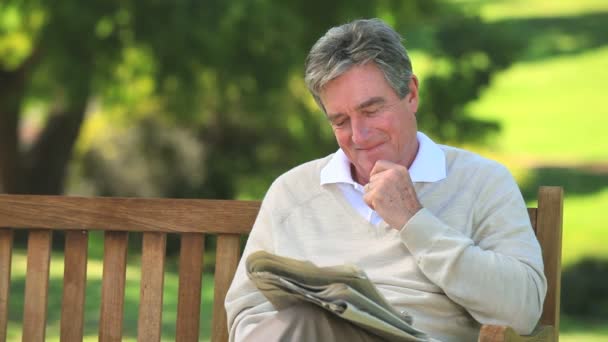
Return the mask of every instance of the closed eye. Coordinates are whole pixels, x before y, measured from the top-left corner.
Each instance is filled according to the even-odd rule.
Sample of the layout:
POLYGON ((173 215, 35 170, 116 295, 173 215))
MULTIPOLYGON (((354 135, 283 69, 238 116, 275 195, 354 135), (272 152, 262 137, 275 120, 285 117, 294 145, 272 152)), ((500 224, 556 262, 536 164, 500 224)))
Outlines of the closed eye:
POLYGON ((341 113, 337 113, 335 114, 331 114, 327 117, 332 127, 341 127, 345 125, 348 122, 349 118, 347 115, 341 113))
POLYGON ((383 109, 384 106, 379 105, 375 105, 366 108, 362 110, 362 113, 367 116, 375 114, 379 112, 383 109))
POLYGON ((380 111, 385 107, 386 101, 384 98, 380 97, 373 97, 360 104, 357 108, 360 112, 361 113, 367 116, 372 115, 379 112, 380 111))
POLYGON ((339 119, 333 120, 331 123, 332 126, 337 128, 345 126, 347 124, 348 120, 347 118, 341 118, 339 119))

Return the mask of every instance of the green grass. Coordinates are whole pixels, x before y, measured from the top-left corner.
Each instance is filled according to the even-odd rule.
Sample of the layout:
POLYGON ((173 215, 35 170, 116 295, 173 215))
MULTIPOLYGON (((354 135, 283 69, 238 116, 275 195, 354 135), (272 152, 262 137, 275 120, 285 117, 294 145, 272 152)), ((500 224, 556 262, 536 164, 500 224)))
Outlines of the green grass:
POLYGON ((569 16, 585 14, 599 11, 606 10, 608 6, 605 0, 577 0, 573 1, 537 0, 452 0, 452 2, 471 9, 472 11, 480 9, 479 13, 485 20, 492 21, 511 18, 546 17, 569 16))
POLYGON ((560 332, 560 341, 565 342, 604 342, 608 340, 608 325, 604 324, 601 322, 590 322, 586 320, 576 319, 568 317, 562 317, 560 332))
POLYGON ((496 141, 495 147, 498 152, 519 158, 526 157, 539 160, 558 161, 570 163, 595 161, 608 162, 608 141, 605 130, 608 125, 608 108, 606 104, 605 83, 608 78, 608 70, 605 66, 608 59, 608 46, 574 55, 551 58, 541 61, 518 63, 495 79, 492 85, 481 98, 470 106, 470 110, 476 117, 499 120, 502 125, 502 130, 496 141))
POLYGON ((564 266, 569 266, 586 257, 593 257, 608 260, 608 249, 606 245, 608 241, 608 231, 605 226, 605 212, 608 207, 608 187, 597 194, 580 196, 568 196, 565 203, 563 241, 562 254, 564 266))

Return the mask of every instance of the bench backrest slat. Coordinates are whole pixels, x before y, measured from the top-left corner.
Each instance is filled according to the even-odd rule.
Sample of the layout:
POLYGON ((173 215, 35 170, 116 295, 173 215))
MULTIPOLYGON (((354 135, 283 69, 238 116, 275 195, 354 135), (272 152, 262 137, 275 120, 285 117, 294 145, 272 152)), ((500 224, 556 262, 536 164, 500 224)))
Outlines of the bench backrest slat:
POLYGON ((84 308, 86 287, 87 264, 88 252, 88 231, 68 231, 65 236, 64 268, 63 285, 63 292, 61 312, 61 332, 60 330, 61 341, 83 341, 84 308))
POLYGON ((198 341, 199 337, 200 306, 201 298, 203 265, 204 245, 204 235, 196 233, 187 233, 181 235, 181 241, 179 263, 179 277, 178 300, 176 330, 176 341, 180 342, 193 341, 198 341))
POLYGON ((34 230, 29 233, 28 241, 27 264, 25 291, 23 323, 23 341, 45 341, 45 333, 48 293, 49 274, 50 264, 50 256, 52 237, 52 231, 46 230, 34 230))
POLYGON ((217 239, 214 297, 212 328, 212 341, 228 341, 228 336, 226 314, 224 307, 224 300, 227 292, 237 268, 240 255, 240 236, 236 234, 220 234, 217 239))
POLYGON ((106 231, 104 239, 104 255, 102 279, 102 286, 101 303, 99 327, 99 342, 107 342, 122 341, 122 336, 123 314, 126 272, 126 267, 128 240, 128 232, 106 231))
POLYGON ((148 342, 160 341, 161 337, 162 313, 163 293, 166 243, 166 233, 161 233, 147 232, 143 234, 142 248, 141 271, 140 298, 138 324, 138 341, 144 342, 148 342))
POLYGON ((536 224, 537 208, 527 208, 530 219, 532 226, 533 229, 536 235, 536 224))
POLYGON ((8 316, 8 302, 10 286, 12 250, 13 233, 11 229, 4 229, 0 228, 0 341, 6 341, 8 316))
POLYGON ((539 199, 536 220, 536 232, 537 238, 542 247, 544 266, 544 271, 548 281, 548 289, 544 304, 543 311, 540 321, 541 323, 554 326, 559 332, 559 325, 561 282, 561 261, 563 205, 563 189, 560 187, 541 187, 538 195, 539 199))

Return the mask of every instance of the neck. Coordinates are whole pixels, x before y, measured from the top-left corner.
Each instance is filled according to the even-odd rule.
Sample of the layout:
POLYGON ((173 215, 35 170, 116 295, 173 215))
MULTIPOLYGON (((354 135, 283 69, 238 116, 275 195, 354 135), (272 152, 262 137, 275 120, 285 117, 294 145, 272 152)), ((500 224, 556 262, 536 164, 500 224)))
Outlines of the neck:
POLYGON ((351 175, 354 181, 361 185, 366 185, 369 181, 369 175, 368 177, 364 177, 359 173, 357 171, 355 166, 351 163, 350 166, 351 171, 351 175))

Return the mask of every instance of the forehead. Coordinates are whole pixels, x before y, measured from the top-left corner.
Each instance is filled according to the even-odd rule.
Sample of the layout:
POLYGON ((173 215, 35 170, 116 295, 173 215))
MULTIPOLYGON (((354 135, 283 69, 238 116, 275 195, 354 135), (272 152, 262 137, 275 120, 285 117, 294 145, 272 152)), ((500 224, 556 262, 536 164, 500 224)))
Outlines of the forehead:
POLYGON ((372 98, 380 98, 387 101, 397 97, 397 95, 385 78, 381 70, 373 63, 368 63, 353 67, 343 74, 332 80, 327 83, 321 92, 320 96, 328 114, 333 113, 342 112, 354 109, 372 98))

